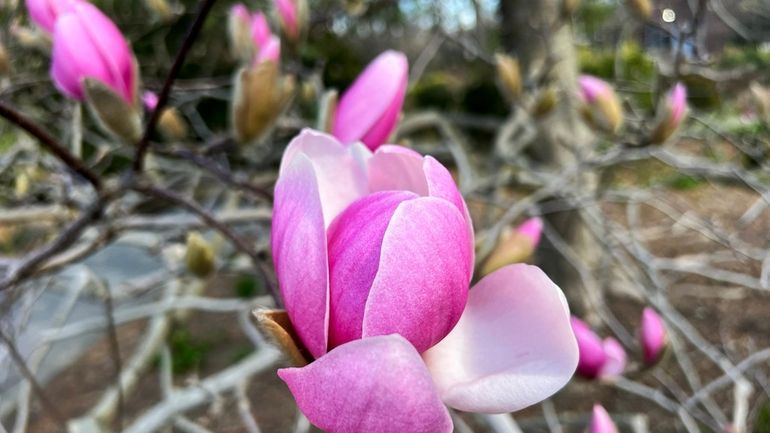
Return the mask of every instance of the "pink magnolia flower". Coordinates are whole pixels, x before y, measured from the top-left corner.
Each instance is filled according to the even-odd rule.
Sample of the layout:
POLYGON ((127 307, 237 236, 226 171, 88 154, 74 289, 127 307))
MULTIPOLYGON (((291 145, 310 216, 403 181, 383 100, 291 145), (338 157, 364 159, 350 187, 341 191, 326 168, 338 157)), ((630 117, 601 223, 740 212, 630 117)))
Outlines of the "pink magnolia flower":
POLYGON ((571 325, 577 341, 579 350, 579 360, 577 368, 577 374, 587 379, 594 379, 599 378, 610 379, 623 373, 626 363, 626 355, 625 351, 618 341, 611 337, 601 340, 595 332, 583 321, 573 316, 571 320, 571 325))
POLYGON ((687 102, 687 88, 681 83, 677 83, 666 95, 659 103, 656 124, 651 136, 651 142, 655 144, 664 142, 674 135, 684 120, 688 109, 687 102))
POLYGON ((62 14, 71 11, 75 5, 83 0, 26 0, 27 9, 31 19, 38 27, 47 33, 53 33, 56 20, 62 14))
POLYGON ((251 16, 251 24, 250 24, 252 40, 259 50, 263 49, 272 39, 277 39, 277 37, 273 36, 266 18, 264 14, 258 11, 251 16))
POLYGON ((687 110, 687 89, 683 83, 678 82, 670 92, 668 93, 666 98, 667 104, 670 110, 670 115, 671 123, 675 128, 679 126, 684 118, 687 110))
POLYGON ((614 92, 612 86, 608 83, 596 77, 588 75, 583 75, 578 78, 578 83, 581 97, 586 104, 591 104, 602 98, 610 97, 614 92))
POLYGON ((83 85, 84 78, 92 78, 102 82, 113 90, 132 106, 136 98, 136 87, 137 81, 134 58, 128 43, 114 23, 95 6, 86 2, 77 2, 70 11, 62 15, 57 19, 54 29, 51 75, 58 89, 71 98, 83 100, 85 96, 83 85))
POLYGON ((300 28, 299 21, 299 16, 300 12, 296 0, 275 0, 275 4, 278 15, 287 35, 294 39, 296 39, 299 35, 300 28))
POLYGON ((607 411, 599 404, 595 404, 593 408, 592 418, 591 420, 589 432, 592 433, 618 433, 617 428, 607 411))
POLYGON ((449 433, 453 426, 445 404, 461 410, 496 413, 521 409, 554 393, 569 380, 577 362, 577 347, 569 325, 569 312, 563 293, 536 266, 510 265, 487 276, 468 292, 474 261, 473 231, 466 205, 448 170, 433 158, 399 146, 385 145, 373 153, 360 143, 345 146, 329 135, 305 130, 290 143, 284 154, 275 191, 272 236, 272 251, 281 294, 293 327, 314 361, 302 368, 279 369, 278 374, 287 384, 302 411, 314 425, 330 433, 449 433))
POLYGON ((644 362, 648 365, 653 365, 658 361, 667 345, 667 334, 663 321, 657 313, 652 308, 648 307, 643 310, 640 327, 640 338, 644 362))
POLYGON ((145 91, 142 96, 142 102, 145 107, 149 112, 154 111, 158 104, 159 98, 157 94, 151 91, 145 91))
POLYGON ((342 96, 337 107, 332 128, 333 134, 344 143, 360 141, 367 145, 371 150, 375 150, 387 140, 395 127, 404 101, 408 80, 408 60, 404 54, 396 51, 386 51, 373 60, 342 96))
POLYGON ((255 64, 261 63, 265 61, 271 61, 277 63, 280 61, 281 49, 281 45, 280 40, 277 36, 271 35, 268 41, 263 45, 255 59, 255 64))

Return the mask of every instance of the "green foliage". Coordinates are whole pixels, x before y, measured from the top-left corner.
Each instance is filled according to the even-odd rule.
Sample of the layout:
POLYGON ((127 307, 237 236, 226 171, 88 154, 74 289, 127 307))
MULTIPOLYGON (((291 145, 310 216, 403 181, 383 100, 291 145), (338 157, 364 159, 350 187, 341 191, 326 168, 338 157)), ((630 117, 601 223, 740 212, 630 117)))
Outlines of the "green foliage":
POLYGON ((174 374, 183 374, 198 368, 205 362, 205 358, 209 350, 209 344, 195 339, 187 329, 180 327, 176 327, 171 333, 169 337, 169 344, 173 359, 172 366, 174 374))
POLYGON ((264 293, 264 288, 258 279, 251 275, 245 275, 238 277, 234 284, 234 290, 237 296, 241 298, 252 298, 260 294, 264 293))
POLYGON ((16 134, 12 130, 4 133, 0 134, 0 153, 2 153, 9 149, 15 142, 17 138, 16 134))
POLYGON ((459 103, 459 89, 462 84, 457 78, 446 72, 433 72, 426 75, 413 86, 408 95, 407 106, 412 106, 424 108, 429 107, 438 108, 446 110, 456 109, 459 103))
POLYGON ((589 1, 582 1, 575 21, 579 32, 585 35, 590 39, 602 31, 602 28, 610 17, 613 15, 616 5, 614 2, 599 1, 589 1))
POLYGON ((770 51, 754 46, 740 45, 742 46, 729 46, 725 47, 719 60, 719 67, 724 69, 735 68, 743 68, 752 67, 759 70, 765 70, 770 67, 770 51))
POLYGON ((685 174, 680 173, 673 176, 666 180, 666 184, 670 187, 677 190, 689 190, 697 188, 705 183, 705 179, 701 177, 696 176, 692 176, 685 174))
POLYGON ((756 422, 754 426, 753 433, 770 433, 770 402, 766 401, 762 406, 758 412, 756 422))

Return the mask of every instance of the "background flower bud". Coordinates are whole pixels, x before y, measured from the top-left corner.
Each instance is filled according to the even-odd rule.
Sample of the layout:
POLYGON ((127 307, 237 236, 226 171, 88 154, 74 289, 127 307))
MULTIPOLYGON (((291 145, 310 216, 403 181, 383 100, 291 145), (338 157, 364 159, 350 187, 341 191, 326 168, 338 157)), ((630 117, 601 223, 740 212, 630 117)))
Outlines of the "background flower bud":
POLYGON ((165 138, 172 141, 179 141, 185 139, 188 135, 188 125, 179 111, 176 107, 169 106, 164 108, 158 120, 158 129, 165 138))
POLYGON ((589 433, 617 433, 617 427, 605 409, 600 404, 595 404, 593 408, 592 416, 589 431, 589 433))
POLYGON ((521 95, 522 91, 522 82, 520 66, 517 60, 505 54, 498 53, 495 56, 498 80, 505 94, 510 98, 514 100, 518 99, 521 95))
POLYGON ((485 261, 480 272, 482 276, 489 274, 502 267, 510 264, 526 262, 531 258, 539 243, 543 226, 543 222, 541 218, 536 217, 528 220, 513 230, 508 230, 503 232, 496 247, 485 261))
POLYGON ((577 341, 579 353, 579 360, 576 372, 579 375, 587 379, 593 379, 598 378, 607 359, 607 356, 604 350, 602 341, 598 337, 585 322, 573 316, 571 319, 571 325, 577 341))
POLYGON ((649 307, 643 310, 641 321, 639 334, 644 363, 649 366, 656 364, 660 359, 667 345, 667 333, 663 321, 656 311, 649 307))
POLYGON ((145 4, 149 10, 157 16, 161 21, 165 22, 169 22, 177 15, 181 12, 180 8, 173 5, 167 0, 145 0, 145 4))
POLYGON ((275 7, 283 32, 292 41, 297 42, 302 35, 306 27, 309 13, 307 2, 306 0, 274 0, 275 7))
POLYGON ((64 13, 72 11, 75 5, 83 0, 26 0, 27 9, 31 20, 42 30, 47 33, 53 33, 55 24, 59 16, 64 13))
POLYGON ((11 69, 10 61, 8 52, 5 47, 5 45, 0 42, 0 76, 8 75, 10 73, 11 69))
POLYGON ((252 42, 251 15, 249 11, 244 4, 239 3, 231 7, 228 16, 228 33, 230 49, 233 56, 243 62, 249 62, 253 59, 254 53, 254 46, 252 42))
POLYGON ((138 71, 133 54, 126 40, 114 23, 95 6, 86 2, 77 2, 70 11, 57 19, 54 29, 51 74, 57 88, 69 97, 83 101, 85 97, 84 80, 88 78, 101 82, 108 87, 129 105, 136 106, 137 102, 138 71))
POLYGON ((554 88, 549 86, 542 90, 538 96, 532 108, 532 116, 536 118, 541 118, 551 113, 558 103, 559 97, 558 93, 554 88))
POLYGON ((571 17, 576 12, 580 5, 580 0, 563 0, 562 5, 562 12, 565 17, 571 17))
POLYGON ((659 144, 664 142, 670 138, 678 129, 682 123, 687 113, 687 88, 681 83, 677 83, 666 95, 659 103, 656 118, 656 125, 651 135, 650 140, 651 144, 659 144))
POLYGON ((623 111, 619 100, 614 90, 611 85, 604 81, 595 77, 584 75, 579 78, 578 82, 580 90, 579 94, 584 104, 582 113, 586 121, 595 129, 602 132, 614 134, 618 132, 622 126, 624 119, 623 111))
POLYGON ((334 135, 345 144, 361 141, 373 151, 386 142, 395 128, 405 97, 408 80, 408 62, 405 54, 395 51, 386 51, 373 60, 342 95, 337 106, 332 129, 334 135))
POLYGON ((214 251, 210 244, 197 232, 191 232, 187 234, 186 245, 185 262, 189 271, 201 279, 209 275, 214 271, 215 263, 214 251))
POLYGON ((265 61, 248 68, 243 68, 236 74, 232 107, 232 127, 236 140, 241 143, 245 143, 260 139, 271 129, 275 121, 284 109, 294 89, 294 83, 291 77, 281 78, 277 64, 272 61, 265 61))
POLYGON ((86 97, 87 106, 101 128, 128 143, 135 143, 142 137, 142 118, 140 110, 136 107, 129 104, 110 88, 101 81, 86 77, 83 81, 86 97))
POLYGON ((605 363, 601 369, 599 376, 604 379, 610 379, 622 375, 625 369, 627 357, 626 352, 622 345, 613 337, 608 337, 603 340, 602 344, 606 357, 605 363))

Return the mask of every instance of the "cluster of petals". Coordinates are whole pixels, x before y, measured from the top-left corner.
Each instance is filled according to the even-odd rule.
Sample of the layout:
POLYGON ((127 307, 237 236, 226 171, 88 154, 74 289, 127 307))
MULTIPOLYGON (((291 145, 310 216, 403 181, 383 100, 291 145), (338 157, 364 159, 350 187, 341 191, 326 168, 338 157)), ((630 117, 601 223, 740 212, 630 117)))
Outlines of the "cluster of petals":
POLYGON ((577 375, 587 379, 610 379, 622 374, 626 365, 626 352, 620 343, 614 337, 608 337, 603 340, 583 321, 573 316, 570 322, 576 338, 579 350, 579 360, 577 368, 577 375))
POLYGON ((469 290, 474 261, 473 230, 467 208, 448 170, 436 160, 400 146, 383 145, 374 153, 360 143, 347 145, 326 134, 306 129, 290 143, 284 154, 276 187, 272 233, 272 251, 281 294, 293 327, 314 361, 304 367, 282 369, 277 373, 287 384, 302 411, 314 425, 330 433, 370 432, 375 433, 448 433, 453 429, 447 406, 471 412, 502 413, 527 407, 558 391, 571 377, 577 364, 578 352, 563 292, 538 268, 524 264, 506 266, 487 276, 469 290))

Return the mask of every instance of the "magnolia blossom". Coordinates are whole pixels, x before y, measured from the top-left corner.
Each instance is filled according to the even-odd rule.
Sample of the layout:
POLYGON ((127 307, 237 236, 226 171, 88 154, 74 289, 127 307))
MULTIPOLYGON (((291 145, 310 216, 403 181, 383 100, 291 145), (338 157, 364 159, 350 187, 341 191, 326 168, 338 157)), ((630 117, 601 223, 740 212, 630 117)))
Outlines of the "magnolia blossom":
POLYGON ((618 433, 617 428, 607 411, 599 404, 594 404, 590 426, 589 433, 618 433))
POLYGON ((579 360, 577 368, 577 374, 587 379, 605 378, 609 379, 622 374, 626 364, 626 355, 625 351, 618 341, 611 337, 601 340, 597 334, 583 321, 573 316, 571 319, 571 325, 576 337, 579 350, 579 360))
POLYGON ((300 30, 300 14, 299 5, 296 0, 275 0, 276 10, 282 25, 287 35, 293 39, 295 39, 299 36, 300 30))
POLYGON ((513 230, 506 229, 501 233, 496 247, 489 255, 483 263, 480 270, 481 275, 487 275, 504 266, 515 263, 522 263, 528 261, 533 255, 540 241, 543 228, 543 219, 536 217, 527 220, 513 230))
POLYGON ((610 84, 596 77, 585 75, 578 77, 579 95, 584 104, 583 115, 591 126, 604 132, 615 133, 620 129, 623 123, 623 111, 620 103, 614 90, 610 84))
POLYGON ((128 43, 114 23, 95 6, 86 2, 75 2, 70 10, 58 17, 54 29, 51 75, 58 89, 71 98, 81 100, 85 99, 84 80, 90 78, 100 81, 112 90, 131 106, 136 100, 136 87, 138 79, 136 72, 134 57, 128 43))
POLYGON ((539 217, 534 217, 527 220, 516 228, 517 232, 529 239, 534 249, 538 246, 540 241, 543 229, 543 220, 539 217))
POLYGON ((335 113, 332 131, 335 136, 344 143, 361 141, 373 151, 386 142, 394 129, 402 108, 408 82, 408 60, 404 54, 396 51, 386 51, 373 60, 341 97, 335 113))
POLYGON ((639 333, 643 355, 644 362, 648 365, 653 365, 657 363, 667 345, 667 335, 664 323, 660 316, 652 308, 648 307, 643 310, 639 333))
POLYGON ((83 1, 81 0, 26 0, 26 4, 29 15, 32 21, 41 29, 47 33, 53 33, 55 24, 57 19, 61 14, 72 11, 75 5, 83 1))
POLYGON ((314 360, 303 368, 280 369, 278 374, 288 385, 302 411, 314 425, 330 433, 412 433, 449 433, 453 426, 445 405, 464 411, 499 413, 521 409, 551 395, 569 380, 577 362, 577 346, 569 325, 569 311, 562 291, 538 268, 526 265, 509 265, 484 278, 469 291, 474 261, 473 229, 466 205, 448 170, 432 157, 424 157, 408 148, 385 145, 373 153, 360 143, 345 146, 327 134, 305 130, 290 143, 284 154, 276 186, 272 233, 272 252, 282 297, 295 332, 314 360))
POLYGON ((280 50, 275 50, 276 41, 280 47, 280 41, 278 37, 273 35, 266 17, 262 12, 256 12, 252 14, 244 4, 239 3, 231 7, 228 18, 228 32, 231 47, 235 55, 244 62, 255 62, 268 58, 277 61, 276 52, 280 55, 280 50))
POLYGON ((651 143, 663 143, 675 133, 684 120, 687 113, 687 89, 680 81, 671 89, 659 103, 657 116, 656 120, 657 124, 654 129, 651 138, 651 143))

